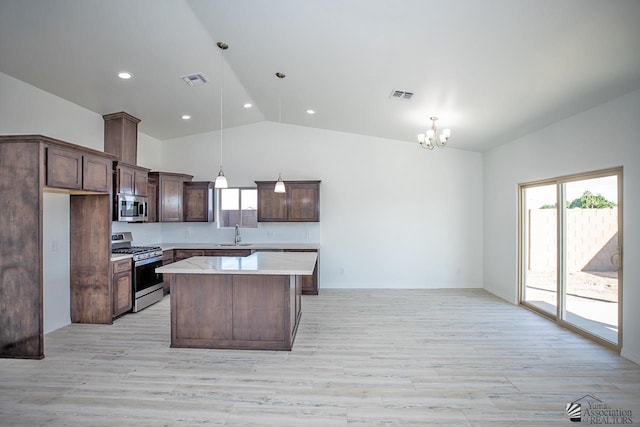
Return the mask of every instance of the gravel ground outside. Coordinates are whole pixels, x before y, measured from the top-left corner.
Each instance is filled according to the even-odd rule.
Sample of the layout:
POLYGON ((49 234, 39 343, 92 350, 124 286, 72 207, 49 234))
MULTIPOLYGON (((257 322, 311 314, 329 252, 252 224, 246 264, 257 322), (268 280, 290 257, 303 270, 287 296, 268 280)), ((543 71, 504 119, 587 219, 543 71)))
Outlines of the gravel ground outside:
MULTIPOLYGON (((617 271, 605 272, 590 272, 578 271, 568 273, 567 284, 567 293, 574 296, 589 298, 613 302, 618 302, 618 276, 617 271)), ((526 286, 536 288, 552 291, 556 290, 556 272, 534 272, 528 271, 526 275, 526 286)))

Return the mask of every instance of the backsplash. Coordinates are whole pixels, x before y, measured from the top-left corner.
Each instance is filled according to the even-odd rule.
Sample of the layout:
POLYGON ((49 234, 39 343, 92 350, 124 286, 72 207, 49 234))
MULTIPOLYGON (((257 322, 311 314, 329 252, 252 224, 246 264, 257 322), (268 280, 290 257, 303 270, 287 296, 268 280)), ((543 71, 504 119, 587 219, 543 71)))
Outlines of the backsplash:
MULTIPOLYGON (((138 223, 112 222, 112 229, 113 233, 128 231, 132 233, 135 245, 147 245, 160 243, 232 243, 234 239, 234 228, 218 228, 216 223, 138 223)), ((321 223, 259 223, 257 228, 240 228, 242 242, 249 243, 320 243, 321 223)))

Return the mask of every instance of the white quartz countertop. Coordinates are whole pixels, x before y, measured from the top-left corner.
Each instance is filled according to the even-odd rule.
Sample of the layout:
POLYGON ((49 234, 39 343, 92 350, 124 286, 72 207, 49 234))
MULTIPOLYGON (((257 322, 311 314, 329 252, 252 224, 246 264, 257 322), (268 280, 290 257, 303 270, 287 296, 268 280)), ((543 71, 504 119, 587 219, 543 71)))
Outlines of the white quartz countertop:
POLYGON ((318 254, 314 252, 256 252, 246 257, 193 257, 163 266, 155 269, 157 273, 191 274, 238 274, 261 275, 312 275, 318 254))
POLYGON ((238 245, 234 245, 233 243, 158 243, 160 244, 153 244, 159 246, 164 250, 181 249, 247 249, 258 250, 262 249, 267 250, 274 250, 319 249, 320 245, 316 243, 242 243, 238 245))

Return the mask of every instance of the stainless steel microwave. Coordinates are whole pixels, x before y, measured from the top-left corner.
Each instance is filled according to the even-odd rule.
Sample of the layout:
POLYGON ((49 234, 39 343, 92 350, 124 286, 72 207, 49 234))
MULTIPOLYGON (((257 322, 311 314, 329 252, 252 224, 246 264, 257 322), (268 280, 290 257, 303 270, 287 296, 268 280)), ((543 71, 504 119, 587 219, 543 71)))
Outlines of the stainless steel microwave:
POLYGON ((145 222, 148 218, 148 205, 146 197, 123 195, 118 194, 116 197, 115 215, 114 216, 116 221, 129 222, 145 222))

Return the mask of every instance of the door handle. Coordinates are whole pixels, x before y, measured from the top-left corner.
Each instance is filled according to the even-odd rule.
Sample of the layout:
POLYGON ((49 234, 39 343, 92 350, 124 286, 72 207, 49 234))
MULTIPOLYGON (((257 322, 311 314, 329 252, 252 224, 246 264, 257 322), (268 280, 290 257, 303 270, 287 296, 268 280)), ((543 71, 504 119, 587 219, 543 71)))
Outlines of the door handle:
POLYGON ((616 267, 617 271, 621 269, 621 249, 619 248, 611 255, 610 260, 611 264, 616 267), (617 256, 617 261, 616 259, 617 256))

